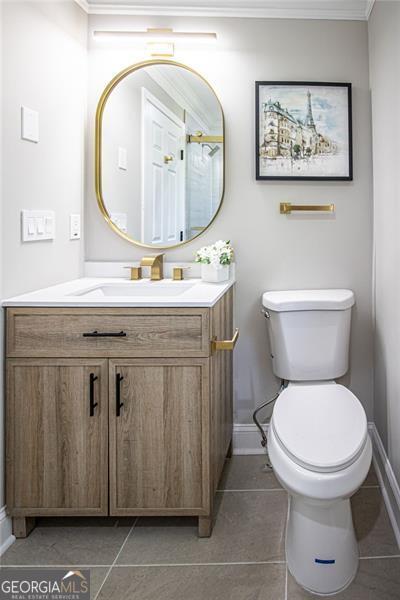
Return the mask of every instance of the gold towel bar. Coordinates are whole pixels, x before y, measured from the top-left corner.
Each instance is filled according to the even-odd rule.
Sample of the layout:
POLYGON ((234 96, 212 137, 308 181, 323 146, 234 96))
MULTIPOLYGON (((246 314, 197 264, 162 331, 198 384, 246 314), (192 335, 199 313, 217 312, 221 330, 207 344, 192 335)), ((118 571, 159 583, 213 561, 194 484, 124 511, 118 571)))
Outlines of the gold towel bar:
POLYGON ((333 213, 335 210, 335 204, 319 205, 296 205, 288 202, 286 203, 280 203, 280 214, 290 214, 294 211, 302 211, 323 212, 328 212, 333 213))
POLYGON ((224 138, 223 136, 213 135, 187 135, 186 138, 187 143, 222 143, 224 142, 224 138))

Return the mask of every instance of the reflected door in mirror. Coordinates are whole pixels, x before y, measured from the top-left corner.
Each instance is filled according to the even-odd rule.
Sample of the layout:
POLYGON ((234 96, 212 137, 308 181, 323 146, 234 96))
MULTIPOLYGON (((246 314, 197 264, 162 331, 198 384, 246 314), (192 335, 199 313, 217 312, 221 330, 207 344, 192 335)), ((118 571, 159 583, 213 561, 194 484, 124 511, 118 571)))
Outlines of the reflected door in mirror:
POLYGON ((185 179, 185 171, 183 159, 185 140, 185 124, 161 102, 143 87, 142 96, 143 164, 142 233, 142 240, 145 244, 154 245, 166 245, 177 244, 184 239, 184 228, 185 210, 184 201, 185 179))

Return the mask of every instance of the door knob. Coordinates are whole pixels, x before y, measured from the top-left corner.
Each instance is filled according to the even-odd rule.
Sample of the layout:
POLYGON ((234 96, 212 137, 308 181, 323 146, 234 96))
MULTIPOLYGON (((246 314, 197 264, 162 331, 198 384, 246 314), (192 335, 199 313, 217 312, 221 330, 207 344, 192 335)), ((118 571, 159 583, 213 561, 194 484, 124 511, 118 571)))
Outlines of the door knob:
POLYGON ((170 162, 171 162, 175 159, 174 158, 172 155, 164 155, 164 163, 167 164, 170 162))

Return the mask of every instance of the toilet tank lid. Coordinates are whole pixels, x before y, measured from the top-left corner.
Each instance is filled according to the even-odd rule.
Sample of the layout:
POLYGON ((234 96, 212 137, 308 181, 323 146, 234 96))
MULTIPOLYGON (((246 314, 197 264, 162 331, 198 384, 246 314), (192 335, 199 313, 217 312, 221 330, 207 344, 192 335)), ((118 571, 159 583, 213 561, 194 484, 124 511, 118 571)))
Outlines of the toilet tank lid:
POLYGON ((282 312, 289 311, 322 310, 346 310, 353 306, 355 302, 354 294, 351 290, 345 289, 315 289, 313 290, 298 290, 276 291, 271 291, 263 293, 262 302, 263 306, 272 311, 282 312))

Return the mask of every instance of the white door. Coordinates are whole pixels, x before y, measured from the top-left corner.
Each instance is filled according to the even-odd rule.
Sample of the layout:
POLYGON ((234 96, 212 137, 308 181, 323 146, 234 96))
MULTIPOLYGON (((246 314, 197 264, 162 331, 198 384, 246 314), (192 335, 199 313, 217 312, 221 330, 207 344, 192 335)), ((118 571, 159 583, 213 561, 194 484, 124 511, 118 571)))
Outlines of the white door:
POLYGON ((162 245, 171 245, 183 241, 185 233, 184 220, 185 214, 184 197, 185 181, 185 172, 183 156, 183 150, 185 146, 185 124, 157 99, 143 87, 142 92, 142 242, 147 244, 162 245))

